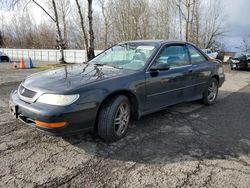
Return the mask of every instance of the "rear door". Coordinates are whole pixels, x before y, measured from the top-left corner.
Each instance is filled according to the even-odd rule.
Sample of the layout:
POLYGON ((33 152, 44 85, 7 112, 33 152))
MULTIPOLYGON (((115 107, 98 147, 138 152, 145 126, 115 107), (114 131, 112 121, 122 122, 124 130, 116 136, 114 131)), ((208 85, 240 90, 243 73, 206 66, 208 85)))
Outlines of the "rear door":
POLYGON ((174 45, 165 45, 155 59, 153 64, 151 66, 158 64, 167 63, 171 69, 162 71, 150 71, 150 67, 146 73, 146 111, 148 112, 153 111, 157 109, 183 101, 190 97, 191 95, 189 88, 192 85, 191 80, 192 82, 191 74, 192 70, 192 66, 190 63, 189 58, 188 51, 185 45, 178 44, 174 45))

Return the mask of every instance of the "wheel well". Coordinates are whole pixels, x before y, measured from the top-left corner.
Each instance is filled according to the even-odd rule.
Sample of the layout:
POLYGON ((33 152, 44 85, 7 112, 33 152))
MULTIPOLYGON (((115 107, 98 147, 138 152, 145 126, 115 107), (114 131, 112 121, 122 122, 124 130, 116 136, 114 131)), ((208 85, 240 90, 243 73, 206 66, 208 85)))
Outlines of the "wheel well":
POLYGON ((121 90, 123 91, 117 91, 113 93, 112 93, 105 98, 99 106, 97 113, 95 124, 95 131, 97 128, 97 119, 99 116, 100 111, 102 107, 108 100, 117 96, 122 95, 126 96, 129 100, 130 102, 132 115, 132 119, 138 119, 139 117, 139 113, 138 108, 139 110, 138 101, 135 95, 131 92, 126 90, 121 90))
POLYGON ((218 82, 218 85, 220 83, 219 76, 217 75, 215 75, 211 78, 215 78, 218 82))

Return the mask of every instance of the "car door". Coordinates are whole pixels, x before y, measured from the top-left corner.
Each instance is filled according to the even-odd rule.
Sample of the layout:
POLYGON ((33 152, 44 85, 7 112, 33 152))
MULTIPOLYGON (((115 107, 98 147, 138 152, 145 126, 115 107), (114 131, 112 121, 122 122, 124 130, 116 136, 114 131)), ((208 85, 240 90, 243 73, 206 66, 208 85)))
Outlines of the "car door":
POLYGON ((148 112, 156 110, 160 108, 180 102, 185 100, 185 99, 190 97, 191 93, 188 89, 191 85, 191 79, 192 65, 190 64, 188 52, 186 46, 179 44, 174 45, 168 45, 164 46, 156 57, 151 65, 148 69, 146 73, 146 111, 148 112), (163 63, 167 63, 169 66, 169 70, 155 71, 151 71, 149 68, 163 63))
POLYGON ((193 84, 192 92, 193 90, 192 98, 199 98, 202 94, 204 90, 205 89, 210 77, 211 77, 212 71, 212 66, 209 60, 195 47, 189 44, 187 44, 187 47, 190 55, 190 59, 192 64, 192 86, 193 84))

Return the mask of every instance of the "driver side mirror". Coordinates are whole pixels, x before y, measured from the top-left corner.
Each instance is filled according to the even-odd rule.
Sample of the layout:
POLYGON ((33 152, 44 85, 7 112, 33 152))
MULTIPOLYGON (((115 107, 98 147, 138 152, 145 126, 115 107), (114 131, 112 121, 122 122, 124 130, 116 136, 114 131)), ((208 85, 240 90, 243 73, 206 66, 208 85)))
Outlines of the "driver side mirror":
POLYGON ((170 69, 170 65, 167 63, 160 63, 155 65, 154 65, 150 67, 150 71, 154 72, 157 71, 162 71, 169 70, 170 69))

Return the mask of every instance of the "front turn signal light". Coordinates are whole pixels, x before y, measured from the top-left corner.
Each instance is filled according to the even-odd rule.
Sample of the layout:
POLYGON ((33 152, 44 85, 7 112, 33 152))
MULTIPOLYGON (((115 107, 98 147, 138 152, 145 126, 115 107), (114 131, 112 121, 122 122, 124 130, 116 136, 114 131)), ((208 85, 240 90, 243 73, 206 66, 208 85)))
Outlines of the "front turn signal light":
POLYGON ((66 122, 53 122, 47 123, 49 122, 44 122, 36 120, 35 122, 36 124, 37 125, 41 127, 50 128, 58 128, 63 127, 68 123, 66 122))

